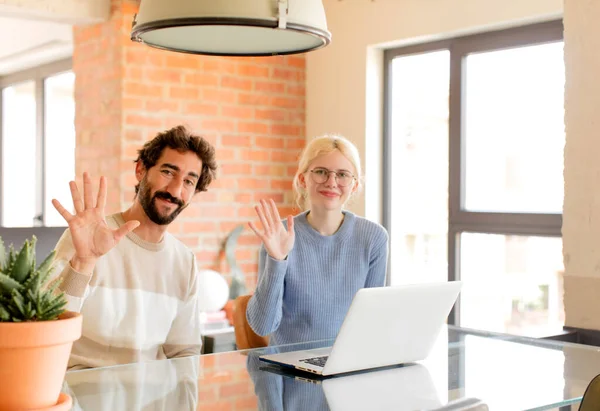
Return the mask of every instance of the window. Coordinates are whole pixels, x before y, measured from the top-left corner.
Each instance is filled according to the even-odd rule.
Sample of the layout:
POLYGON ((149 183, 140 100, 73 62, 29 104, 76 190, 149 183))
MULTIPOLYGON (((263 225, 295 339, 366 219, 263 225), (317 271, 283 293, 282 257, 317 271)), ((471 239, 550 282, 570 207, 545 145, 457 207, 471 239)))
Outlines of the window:
POLYGON ((0 78, 0 227, 62 226, 67 225, 51 204, 51 199, 56 198, 67 207, 71 203, 68 182, 74 179, 75 169, 74 88, 74 74, 69 60, 6 76, 0 78))
POLYGON ((562 329, 564 314, 562 303, 562 226, 564 125, 564 75, 562 22, 556 21, 389 50, 385 52, 386 104, 386 132, 384 140, 384 224, 390 233, 391 250, 389 282, 395 284, 462 279, 464 287, 449 321, 466 327, 529 335, 546 335, 562 329))

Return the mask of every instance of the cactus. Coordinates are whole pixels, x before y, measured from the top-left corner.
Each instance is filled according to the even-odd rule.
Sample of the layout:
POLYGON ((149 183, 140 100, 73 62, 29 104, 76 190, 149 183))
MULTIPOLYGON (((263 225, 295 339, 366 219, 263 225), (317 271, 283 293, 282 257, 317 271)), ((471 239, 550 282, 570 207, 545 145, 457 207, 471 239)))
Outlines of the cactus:
POLYGON ((31 240, 26 240, 20 250, 16 252, 13 245, 6 249, 0 236, 0 322, 45 321, 56 320, 64 311, 67 302, 63 292, 57 292, 58 281, 49 282, 53 267, 55 251, 51 252, 40 265, 36 267, 35 245, 37 240, 34 235, 31 240))

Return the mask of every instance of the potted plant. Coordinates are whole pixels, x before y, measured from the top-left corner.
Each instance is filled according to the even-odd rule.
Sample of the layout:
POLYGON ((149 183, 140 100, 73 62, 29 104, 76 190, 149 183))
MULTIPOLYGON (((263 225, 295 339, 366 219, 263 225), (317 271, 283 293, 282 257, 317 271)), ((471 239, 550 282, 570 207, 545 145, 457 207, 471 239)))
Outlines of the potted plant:
POLYGON ((35 250, 36 238, 34 235, 31 240, 26 240, 20 250, 16 251, 12 245, 7 251, 0 236, 0 410, 55 410, 70 409, 72 400, 68 395, 60 392, 63 382, 73 342, 81 337, 82 318, 79 313, 65 311, 67 302, 64 294, 57 289, 58 281, 50 281, 55 253, 53 250, 38 266, 36 262, 35 250))

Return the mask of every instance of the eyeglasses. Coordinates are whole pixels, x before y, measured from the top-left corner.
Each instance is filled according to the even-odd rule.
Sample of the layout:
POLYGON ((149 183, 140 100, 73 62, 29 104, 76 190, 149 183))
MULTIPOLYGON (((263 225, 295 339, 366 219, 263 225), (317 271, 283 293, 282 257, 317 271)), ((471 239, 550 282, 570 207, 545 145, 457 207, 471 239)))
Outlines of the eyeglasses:
POLYGON ((325 168, 317 168, 310 170, 312 181, 318 184, 324 183, 328 180, 331 173, 335 173, 335 180, 338 186, 343 187, 350 185, 355 179, 355 178, 350 172, 346 171, 337 171, 329 170, 325 168))

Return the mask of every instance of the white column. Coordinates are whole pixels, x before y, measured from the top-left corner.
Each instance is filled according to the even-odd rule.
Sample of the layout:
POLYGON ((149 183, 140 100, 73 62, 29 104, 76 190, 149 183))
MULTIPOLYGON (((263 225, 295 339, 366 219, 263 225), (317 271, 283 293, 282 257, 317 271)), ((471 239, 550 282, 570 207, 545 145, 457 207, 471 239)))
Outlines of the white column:
POLYGON ((563 247, 565 267, 564 298, 567 326, 600 330, 600 0, 564 0, 564 27, 566 80, 565 91, 565 114, 566 142, 564 158, 565 193, 563 219, 563 247))

